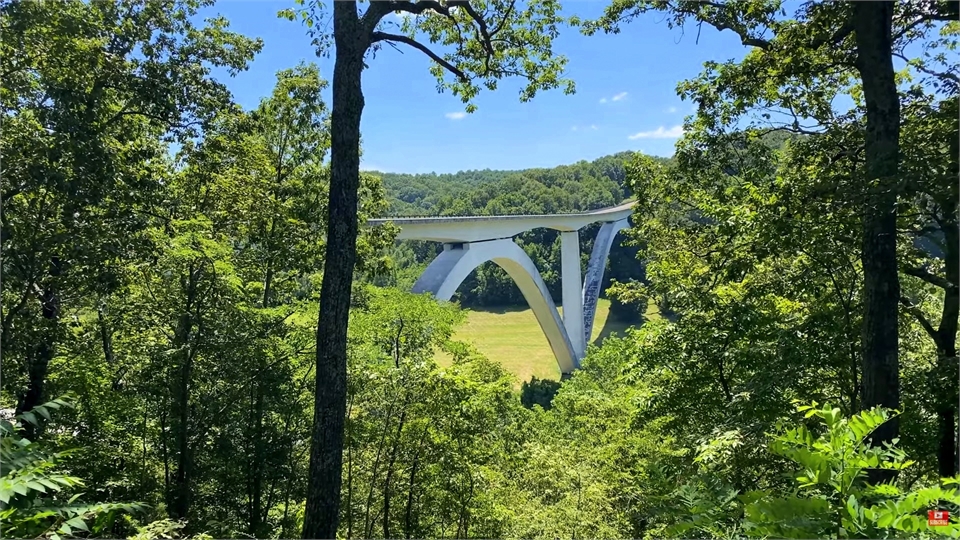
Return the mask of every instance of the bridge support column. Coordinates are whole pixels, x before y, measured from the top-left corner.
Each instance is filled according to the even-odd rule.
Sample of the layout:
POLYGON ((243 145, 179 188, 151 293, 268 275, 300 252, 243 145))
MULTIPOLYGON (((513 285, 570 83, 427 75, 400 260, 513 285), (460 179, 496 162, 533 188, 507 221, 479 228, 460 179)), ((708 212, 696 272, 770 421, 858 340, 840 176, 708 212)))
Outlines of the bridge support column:
POLYGON ((561 269, 563 318, 564 326, 569 337, 571 344, 580 359, 585 355, 586 343, 584 324, 579 241, 579 231, 561 232, 561 269))

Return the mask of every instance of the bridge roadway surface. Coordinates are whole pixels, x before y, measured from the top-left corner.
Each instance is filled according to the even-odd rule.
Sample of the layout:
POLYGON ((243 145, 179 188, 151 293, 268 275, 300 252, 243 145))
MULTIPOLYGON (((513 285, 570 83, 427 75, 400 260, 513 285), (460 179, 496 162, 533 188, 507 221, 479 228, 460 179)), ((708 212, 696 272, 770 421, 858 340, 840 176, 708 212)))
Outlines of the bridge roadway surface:
POLYGON ((400 228, 397 240, 426 240, 449 244, 478 242, 488 240, 511 238, 523 232, 537 228, 547 228, 565 232, 577 231, 590 224, 598 222, 614 222, 629 218, 636 201, 627 201, 619 205, 581 213, 542 215, 455 216, 435 217, 398 217, 368 220, 367 224, 371 226, 392 223, 400 228))

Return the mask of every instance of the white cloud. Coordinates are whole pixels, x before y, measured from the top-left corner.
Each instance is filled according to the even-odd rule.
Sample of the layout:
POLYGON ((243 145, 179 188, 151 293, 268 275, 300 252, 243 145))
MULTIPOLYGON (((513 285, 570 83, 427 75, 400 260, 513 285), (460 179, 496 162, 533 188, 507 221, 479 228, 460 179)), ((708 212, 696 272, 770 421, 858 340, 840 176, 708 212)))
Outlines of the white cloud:
POLYGON ((625 98, 629 94, 626 92, 622 92, 615 95, 610 98, 604 97, 599 100, 599 103, 603 104, 609 101, 619 101, 625 98))
POLYGON ((576 126, 572 126, 571 130, 573 131, 577 131, 578 129, 578 127, 576 126))
POLYGON ((592 125, 591 124, 590 129, 595 130, 599 129, 598 128, 596 125, 592 125))
POLYGON ((677 111, 677 109, 678 108, 670 106, 666 111, 668 113, 676 113, 677 111))
POLYGON ((462 119, 466 116, 465 112, 459 111, 461 112, 455 112, 447 113, 445 114, 446 118, 453 120, 458 120, 462 119))
POLYGON ((681 137, 684 132, 682 125, 677 125, 666 130, 662 125, 655 130, 651 131, 639 132, 628 137, 630 140, 643 139, 673 139, 681 137))

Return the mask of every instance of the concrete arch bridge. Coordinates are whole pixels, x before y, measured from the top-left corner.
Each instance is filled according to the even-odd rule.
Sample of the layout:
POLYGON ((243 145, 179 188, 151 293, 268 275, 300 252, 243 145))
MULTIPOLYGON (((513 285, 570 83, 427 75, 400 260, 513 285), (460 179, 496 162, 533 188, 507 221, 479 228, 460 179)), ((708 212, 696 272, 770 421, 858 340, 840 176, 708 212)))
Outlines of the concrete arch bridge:
POLYGON ((607 258, 617 233, 627 227, 635 200, 620 205, 583 213, 543 215, 393 218, 369 220, 368 225, 375 226, 390 222, 401 228, 397 239, 435 241, 443 244, 444 250, 431 263, 414 285, 413 293, 431 293, 436 299, 448 301, 471 272, 484 262, 491 261, 503 268, 516 283, 533 312, 550 345, 562 373, 567 374, 578 368, 589 342, 607 258), (563 317, 559 312, 538 270, 531 259, 512 239, 519 234, 536 228, 550 228, 561 232, 561 273, 563 317), (579 229, 597 222, 603 223, 596 238, 586 271, 581 276, 579 238, 579 229))

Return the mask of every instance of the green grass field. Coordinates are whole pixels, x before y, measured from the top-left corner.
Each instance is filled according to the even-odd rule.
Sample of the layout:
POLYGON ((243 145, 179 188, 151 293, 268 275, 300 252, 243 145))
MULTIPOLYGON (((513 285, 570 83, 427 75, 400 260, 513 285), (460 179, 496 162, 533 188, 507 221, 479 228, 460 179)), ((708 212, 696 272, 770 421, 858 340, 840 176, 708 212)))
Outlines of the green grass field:
MULTIPOLYGON (((528 380, 533 376, 543 379, 559 380, 560 372, 546 338, 542 332, 532 311, 525 307, 494 308, 486 311, 469 310, 464 325, 459 328, 454 338, 471 344, 486 357, 499 362, 522 381, 528 380)), ((610 301, 605 299, 600 299, 597 306, 591 342, 599 345, 605 337, 615 333, 620 333, 629 326, 609 317, 610 301)), ((655 307, 646 314, 647 320, 659 316, 655 307)), ((449 362, 449 357, 439 352, 438 361, 442 364, 449 362)))
MULTIPOLYGON (((535 376, 542 379, 559 380, 560 372, 548 343, 531 310, 525 306, 514 306, 479 310, 466 310, 466 320, 453 336, 455 340, 472 344, 480 353, 490 359, 501 363, 506 369, 517 377, 517 386, 535 376)), ((631 325, 616 320, 610 316, 610 302, 606 299, 599 299, 596 311, 591 343, 598 345, 608 336, 621 333, 631 325)), ((316 326, 316 307, 291 317, 290 322, 311 328, 316 326)), ((650 320, 661 318, 660 312, 655 305, 650 305, 643 318, 650 320)), ((441 365, 450 365, 450 356, 438 350, 436 358, 441 365)))

